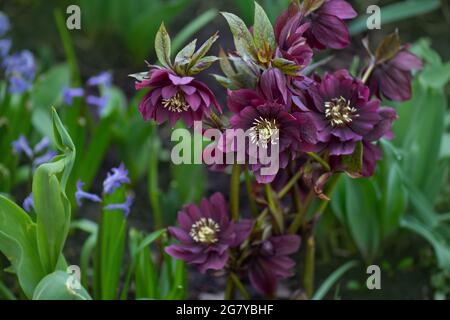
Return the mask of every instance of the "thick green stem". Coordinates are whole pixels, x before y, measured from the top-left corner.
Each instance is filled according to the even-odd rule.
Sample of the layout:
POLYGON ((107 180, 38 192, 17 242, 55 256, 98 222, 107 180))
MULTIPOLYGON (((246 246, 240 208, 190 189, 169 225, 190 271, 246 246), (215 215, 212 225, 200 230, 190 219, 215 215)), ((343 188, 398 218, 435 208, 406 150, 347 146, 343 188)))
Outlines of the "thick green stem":
POLYGON ((306 241, 306 251, 304 267, 303 281, 303 285, 307 298, 309 299, 312 297, 314 289, 315 255, 315 242, 314 235, 310 234, 306 241))
POLYGON ((234 164, 232 168, 231 180, 230 193, 230 208, 232 220, 237 221, 239 218, 239 206, 240 184, 240 177, 241 169, 239 164, 234 164))
POLYGON ((224 299, 227 300, 233 300, 235 297, 235 286, 232 278, 231 275, 230 275, 227 280, 227 283, 225 291, 224 299))
POLYGON ((249 294, 242 283, 239 278, 234 272, 230 273, 230 278, 232 281, 235 287, 237 287, 241 293, 244 299, 248 300, 250 299, 250 295, 249 294))
POLYGON ((249 202, 249 204, 253 217, 257 217, 259 214, 255 199, 252 191, 252 187, 250 174, 248 169, 246 166, 245 173, 245 181, 247 194, 249 202))
POLYGON ((315 160, 320 164, 321 164, 326 171, 330 171, 331 169, 328 163, 317 154, 313 152, 307 152, 308 156, 309 156, 315 160))
POLYGON ((276 229, 280 234, 283 233, 284 225, 284 221, 282 212, 279 209, 274 199, 274 195, 271 187, 270 184, 265 184, 265 188, 268 205, 271 212, 274 218, 276 226, 276 229))
POLYGON ((364 74, 362 78, 362 82, 365 83, 367 82, 375 66, 376 65, 372 63, 368 68, 364 74))
POLYGON ((298 171, 283 188, 278 194, 278 196, 280 199, 284 197, 291 189, 297 182, 300 178, 302 174, 302 171, 298 171))

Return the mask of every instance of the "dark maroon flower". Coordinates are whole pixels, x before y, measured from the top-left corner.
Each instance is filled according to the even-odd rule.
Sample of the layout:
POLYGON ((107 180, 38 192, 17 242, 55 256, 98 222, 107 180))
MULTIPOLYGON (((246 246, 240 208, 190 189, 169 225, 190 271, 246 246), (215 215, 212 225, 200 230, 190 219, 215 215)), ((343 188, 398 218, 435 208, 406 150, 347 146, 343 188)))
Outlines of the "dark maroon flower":
POLYGON ((278 17, 275 27, 275 33, 277 45, 276 56, 295 62, 299 66, 303 68, 311 63, 313 52, 311 48, 308 44, 304 34, 309 27, 309 23, 302 24, 303 17, 302 13, 298 11, 296 4, 291 4, 288 10, 286 11, 278 17))
POLYGON ((139 106, 139 110, 145 121, 152 119, 156 120, 160 124, 168 120, 173 127, 179 118, 184 121, 188 127, 192 127, 193 121, 201 121, 204 115, 208 116, 210 113, 210 105, 213 104, 220 111, 220 107, 214 95, 208 87, 203 83, 191 77, 184 76, 184 77, 177 76, 173 71, 164 68, 154 67, 149 71, 149 78, 136 83, 136 89, 150 88, 150 92, 145 95, 139 106))
MULTIPOLYGON (((362 141, 363 155, 363 165, 361 175, 363 177, 369 177, 373 175, 375 171, 377 161, 381 159, 382 151, 377 145, 376 142, 382 138, 391 139, 393 138, 392 128, 392 124, 397 118, 397 114, 394 109, 386 107, 381 107, 378 112, 380 116, 380 120, 373 128, 369 133, 365 135, 362 141)), ((342 167, 341 156, 331 156, 330 161, 331 166, 334 171, 346 170, 342 167)))
POLYGON ((196 265, 202 273, 210 269, 217 270, 223 269, 227 262, 229 256, 228 249, 239 246, 249 235, 254 223, 250 220, 242 220, 238 222, 230 221, 227 203, 221 193, 215 193, 208 199, 203 199, 200 206, 190 204, 178 213, 178 222, 181 227, 169 227, 169 233, 182 243, 173 245, 166 248, 166 252, 175 258, 183 260, 190 264, 196 265))
POLYGON ((343 0, 325 0, 322 6, 316 10, 306 15, 304 19, 304 23, 310 23, 310 26, 305 33, 308 43, 312 48, 323 49, 327 48, 340 49, 344 48, 349 45, 350 41, 349 32, 344 20, 356 18, 357 14, 349 3, 343 0))
POLYGON ((405 101, 411 99, 411 83, 412 79, 411 70, 418 70, 422 68, 422 61, 415 55, 408 51, 408 46, 404 46, 392 59, 377 64, 368 80, 368 84, 372 92, 379 98, 383 96, 390 100, 397 101, 405 101))
POLYGON ((313 118, 318 130, 318 141, 329 151, 330 155, 344 155, 353 153, 357 142, 363 140, 364 136, 371 132, 381 119, 379 112, 380 101, 376 99, 369 101, 369 88, 364 85, 361 81, 352 78, 346 70, 342 70, 331 74, 326 74, 320 83, 303 88, 297 91, 298 96, 293 98, 294 103, 303 111, 306 112, 313 118))
POLYGON ((262 168, 266 167, 264 162, 261 158, 260 148, 267 149, 268 157, 272 157, 272 152, 278 152, 278 168, 285 168, 291 158, 293 158, 298 148, 303 148, 307 149, 310 145, 314 145, 316 141, 315 131, 317 129, 311 125, 312 121, 307 119, 308 115, 300 115, 296 116, 292 115, 285 110, 284 106, 274 103, 269 103, 255 107, 251 106, 246 107, 239 113, 234 115, 229 121, 233 129, 241 129, 249 135, 249 141, 246 141, 245 146, 237 146, 234 151, 241 151, 244 147, 249 159, 249 167, 254 173, 256 178, 259 183, 270 183, 277 173, 264 175, 260 172, 262 168), (276 151, 270 147, 276 145, 276 151))
POLYGON ((252 253, 247 263, 250 281, 253 287, 261 293, 267 296, 272 296, 275 292, 280 279, 291 277, 293 274, 291 269, 295 266, 295 262, 287 256, 294 253, 300 248, 300 237, 296 235, 284 235, 280 236, 273 236, 253 248, 252 253))
POLYGON ((227 102, 230 110, 235 113, 238 113, 246 107, 251 106, 256 107, 264 104, 268 102, 275 103, 282 105, 287 109, 290 107, 291 95, 287 87, 287 81, 285 76, 279 69, 271 68, 264 71, 261 76, 257 86, 256 90, 250 89, 242 89, 233 91, 229 90, 227 102))

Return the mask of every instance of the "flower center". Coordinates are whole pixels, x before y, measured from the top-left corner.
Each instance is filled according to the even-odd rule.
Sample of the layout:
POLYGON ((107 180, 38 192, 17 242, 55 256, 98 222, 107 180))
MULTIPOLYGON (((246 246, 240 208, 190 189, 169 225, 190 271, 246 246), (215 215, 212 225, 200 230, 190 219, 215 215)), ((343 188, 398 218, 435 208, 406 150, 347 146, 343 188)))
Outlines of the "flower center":
POLYGON ((273 145, 277 144, 279 138, 278 136, 279 130, 277 126, 276 120, 269 120, 261 117, 253 122, 253 127, 251 127, 249 135, 251 142, 260 146, 265 149, 267 148, 269 143, 273 145))
POLYGON ((180 113, 188 110, 189 106, 186 102, 184 95, 183 95, 179 92, 172 96, 174 97, 168 99, 164 99, 162 102, 163 107, 168 109, 169 111, 174 112, 180 113))
POLYGON ((219 225, 213 219, 209 218, 202 218, 192 225, 189 235, 191 236, 194 241, 203 243, 208 244, 212 244, 218 242, 217 234, 220 230, 219 225))
POLYGON ((341 96, 342 97, 332 99, 332 102, 325 102, 325 114, 326 118, 330 120, 332 127, 338 126, 342 126, 348 124, 352 122, 354 117, 358 117, 357 110, 355 107, 350 107, 350 102, 341 96))

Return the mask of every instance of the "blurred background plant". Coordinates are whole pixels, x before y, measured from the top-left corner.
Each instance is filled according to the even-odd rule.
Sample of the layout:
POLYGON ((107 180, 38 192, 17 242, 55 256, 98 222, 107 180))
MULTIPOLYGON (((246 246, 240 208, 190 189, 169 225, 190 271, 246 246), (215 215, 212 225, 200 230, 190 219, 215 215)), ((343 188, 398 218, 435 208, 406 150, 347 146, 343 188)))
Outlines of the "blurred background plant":
MULTIPOLYGON (((220 177, 198 165, 175 166, 170 163, 170 130, 143 122, 137 110, 142 93, 134 93, 133 83, 126 76, 141 69, 145 60, 155 62, 154 37, 163 20, 174 37, 173 44, 175 53, 193 36, 202 41, 219 29, 222 46, 232 48, 232 39, 225 22, 217 13, 223 10, 237 13, 252 25, 254 5, 253 0, 163 0, 29 1, 13 0, 0 4, 0 9, 9 19, 10 30, 1 35, 2 79, 0 83, 0 193, 20 205, 28 198, 39 161, 48 162, 43 156, 58 148, 53 133, 51 106, 56 108, 77 151, 65 191, 72 208, 72 222, 63 253, 67 261, 82 266, 82 283, 94 298, 182 298, 187 296, 186 272, 189 271, 189 296, 198 298, 203 290, 216 294, 212 286, 200 281, 195 272, 160 252, 161 243, 167 240, 161 228, 173 223, 177 211, 184 203, 197 202, 206 192, 227 190, 220 177), (115 274, 100 276, 95 269, 107 249, 99 249, 99 233, 106 225, 116 229, 122 225, 105 223, 97 207, 88 203, 78 210, 75 196, 77 179, 82 179, 85 189, 101 194, 102 180, 110 169, 123 161, 128 171, 135 200, 125 224, 126 235, 114 262, 115 274), (18 93, 11 93, 11 78, 6 67, 7 57, 17 57, 8 64, 17 69, 18 57, 27 68, 21 73, 32 86, 18 93), (82 14, 82 30, 69 31, 65 26, 65 8, 71 4, 79 4, 82 14), (46 136, 50 144, 44 153, 35 149, 46 136)), ((375 42, 398 27, 403 42, 413 42, 413 51, 427 63, 414 81, 412 101, 394 106, 401 117, 394 128, 396 138, 392 143, 383 142, 385 156, 374 178, 363 181, 343 179, 339 185, 328 214, 319 223, 318 248, 319 282, 335 270, 339 271, 321 289, 320 298, 379 297, 448 298, 450 261, 450 175, 450 114, 449 110, 450 48, 447 31, 450 26, 450 6, 448 1, 391 0, 381 1, 350 1, 361 17, 350 23, 350 31, 357 40, 367 35, 364 12, 369 4, 378 4, 382 9, 382 29, 370 32, 369 40, 375 42), (380 264, 385 278, 381 292, 367 290, 365 285, 366 274, 362 264, 380 264), (337 268, 351 258, 361 259, 362 263, 349 265, 343 269, 337 268)), ((31 298, 30 289, 20 283, 20 288, 9 271, 0 271, 0 298, 31 298)), ((333 64, 337 68, 351 64, 356 71, 363 48, 360 44, 334 56, 333 64)), ((260 0, 273 22, 289 1, 260 0)), ((7 258, 0 256, 1 270, 9 266, 7 258)), ((296 289, 296 283, 285 283, 287 289, 296 289)), ((34 221, 38 216, 31 210, 30 216, 34 221)), ((54 267, 38 277, 59 269, 54 267)), ((224 105, 225 93, 219 99, 224 105)))

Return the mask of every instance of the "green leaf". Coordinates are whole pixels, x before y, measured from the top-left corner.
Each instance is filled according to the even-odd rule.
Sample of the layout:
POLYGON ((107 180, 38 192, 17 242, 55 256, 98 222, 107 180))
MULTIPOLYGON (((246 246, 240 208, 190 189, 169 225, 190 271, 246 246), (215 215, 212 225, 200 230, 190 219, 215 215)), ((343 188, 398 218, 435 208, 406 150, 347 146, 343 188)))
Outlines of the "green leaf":
POLYGON ((217 40, 219 37, 217 33, 216 33, 207 40, 195 53, 192 57, 192 59, 189 65, 189 69, 190 68, 194 66, 208 53, 212 46, 217 40))
POLYGON ((188 65, 190 62, 193 54, 194 54, 196 46, 197 40, 198 39, 195 39, 192 41, 187 45, 176 55, 174 63, 175 70, 181 74, 185 74, 186 72, 184 66, 188 65))
POLYGON ((256 62, 257 58, 257 52, 253 38, 249 30, 243 21, 237 16, 231 13, 222 12, 222 14, 228 22, 230 29, 233 35, 235 46, 238 53, 243 57, 252 57, 256 62))
POLYGON ((55 110, 53 108, 53 124, 55 135, 56 147, 65 154, 55 157, 54 162, 44 164, 38 167, 34 174, 33 183, 33 195, 37 220, 36 219, 38 249, 42 264, 46 273, 51 273, 56 269, 69 230, 70 222, 70 203, 66 196, 65 191, 66 184, 73 166, 75 155, 75 148, 70 137, 64 127, 55 110))
POLYGON ((202 58, 191 68, 189 73, 190 75, 194 75, 199 73, 209 68, 215 62, 219 60, 219 58, 214 56, 208 56, 202 58))
POLYGON ((51 274, 50 274, 43 278, 36 288, 36 289, 33 295, 33 300, 92 300, 88 293, 81 285, 75 277, 68 274, 67 272, 57 271, 51 274))
POLYGON ((317 10, 322 6, 325 1, 326 0, 305 0, 303 4, 303 10, 305 13, 305 15, 308 15, 313 12, 317 10))
POLYGON ((312 298, 312 300, 321 300, 325 297, 328 292, 343 275, 351 269, 355 267, 359 263, 356 261, 349 261, 337 269, 329 276, 327 278, 317 290, 312 298))
POLYGON ((156 35, 155 42, 155 49, 159 62, 164 66, 168 68, 172 68, 171 57, 171 40, 169 35, 164 25, 164 23, 162 23, 159 30, 156 35))
POLYGON ((31 219, 27 213, 10 200, 0 195, 0 251, 5 255, 12 265, 12 270, 16 273, 21 287, 27 297, 31 298, 35 288, 39 282, 46 274, 41 264, 36 241, 36 225, 31 219))
POLYGON ((395 57, 399 51, 401 46, 401 44, 399 36, 397 31, 395 31, 395 32, 385 37, 376 50, 375 54, 375 58, 377 63, 381 63, 389 60, 395 57))
POLYGON ((284 74, 294 76, 298 75, 298 71, 300 68, 295 62, 282 58, 276 58, 274 59, 273 60, 273 66, 281 70, 284 74))
POLYGON ((270 20, 262 7, 256 2, 255 3, 254 30, 254 40, 255 44, 258 49, 265 49, 265 43, 268 43, 271 49, 274 50, 276 47, 275 36, 273 27, 270 20))

